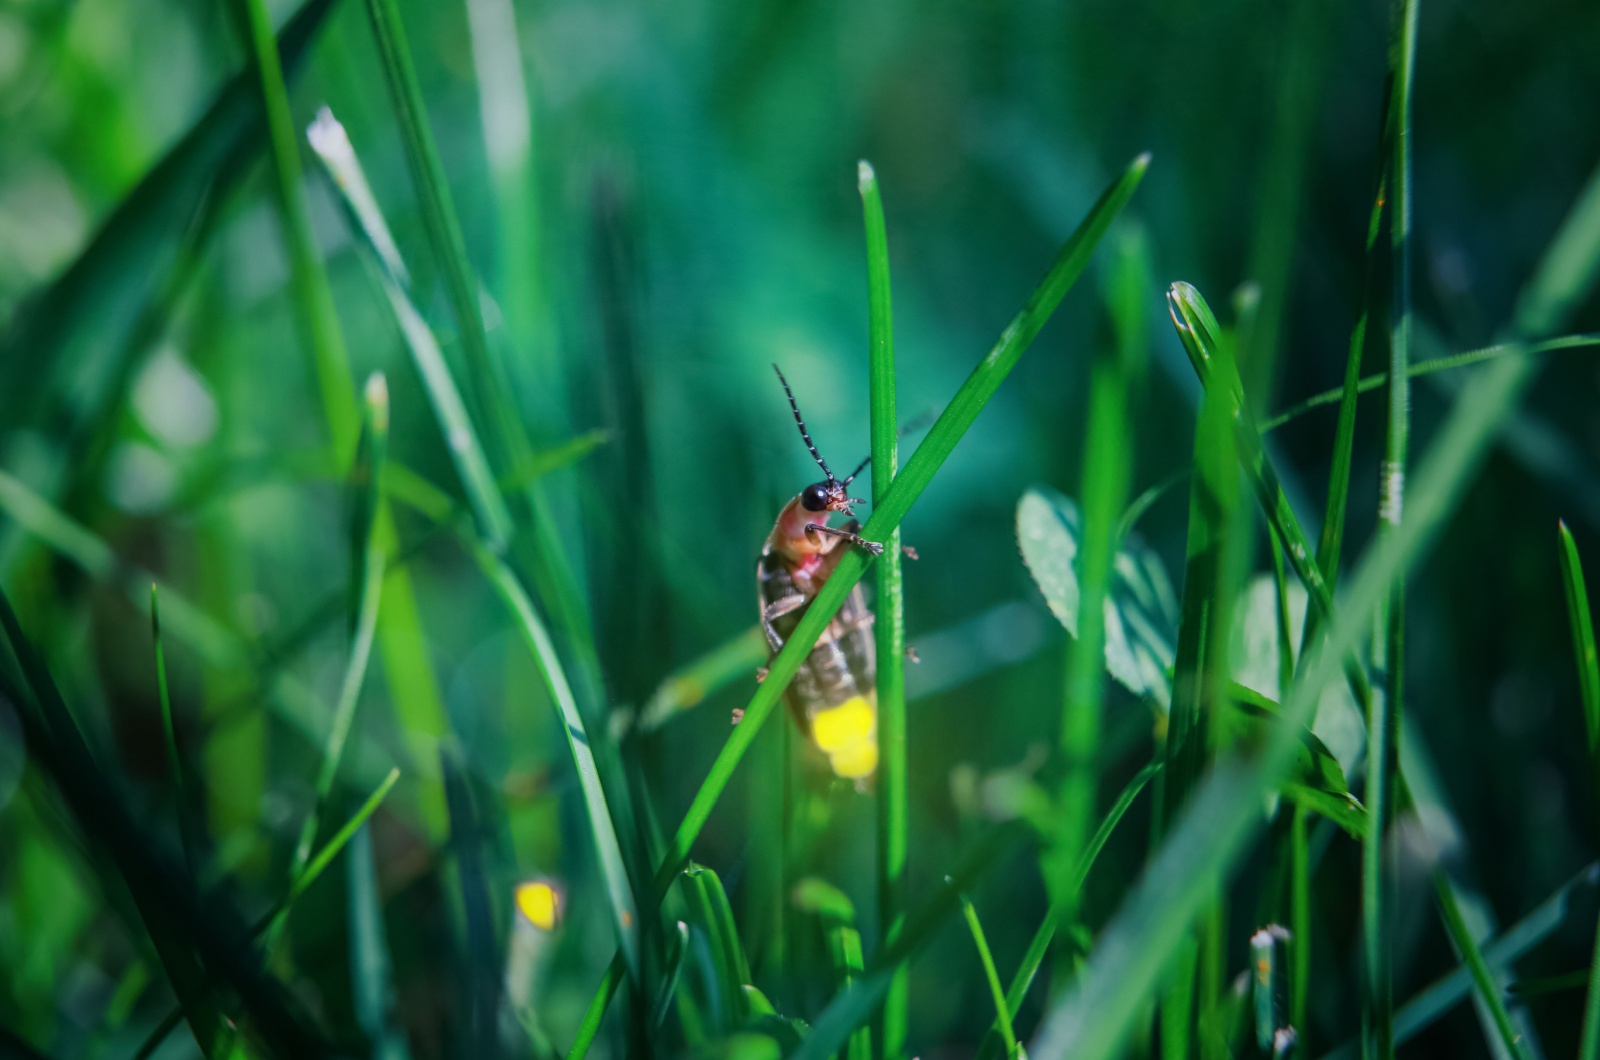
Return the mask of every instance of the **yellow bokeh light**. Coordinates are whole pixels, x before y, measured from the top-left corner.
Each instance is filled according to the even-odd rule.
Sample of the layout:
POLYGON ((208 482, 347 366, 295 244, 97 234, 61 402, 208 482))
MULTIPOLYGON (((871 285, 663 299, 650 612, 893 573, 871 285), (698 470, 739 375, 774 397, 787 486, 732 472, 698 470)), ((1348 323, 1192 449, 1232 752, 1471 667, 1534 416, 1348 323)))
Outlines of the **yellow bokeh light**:
POLYGON ((536 880, 523 883, 517 887, 515 895, 517 907, 530 923, 541 930, 548 932, 553 930, 558 920, 560 911, 560 897, 555 887, 546 881, 536 880))

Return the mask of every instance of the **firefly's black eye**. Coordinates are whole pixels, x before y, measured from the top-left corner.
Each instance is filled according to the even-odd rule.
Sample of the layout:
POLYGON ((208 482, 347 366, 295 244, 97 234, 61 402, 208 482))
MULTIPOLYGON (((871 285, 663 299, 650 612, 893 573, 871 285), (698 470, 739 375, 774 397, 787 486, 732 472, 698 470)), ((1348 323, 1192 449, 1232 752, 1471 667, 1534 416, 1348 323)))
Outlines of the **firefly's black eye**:
POLYGON ((825 510, 828 506, 829 492, 826 483, 816 483, 805 488, 801 495, 801 504, 807 511, 818 512, 825 510))

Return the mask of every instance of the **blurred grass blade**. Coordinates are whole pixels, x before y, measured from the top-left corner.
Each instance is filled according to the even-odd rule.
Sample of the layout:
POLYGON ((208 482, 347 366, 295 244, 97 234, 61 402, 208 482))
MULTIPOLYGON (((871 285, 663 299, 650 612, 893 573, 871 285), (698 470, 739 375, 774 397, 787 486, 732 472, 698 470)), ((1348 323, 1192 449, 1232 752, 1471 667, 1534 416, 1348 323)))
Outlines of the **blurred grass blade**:
POLYGON ((351 839, 347 878, 347 898, 352 999, 357 1024, 370 1043, 372 1060, 406 1060, 409 1054, 404 1033, 397 1022, 396 1001, 392 964, 385 934, 377 867, 370 827, 363 823, 351 839))
POLYGON ((158 691, 166 749, 174 794, 178 827, 186 865, 191 875, 198 879, 200 831, 193 815, 194 807, 178 743, 169 690, 164 648, 162 641, 157 587, 153 582, 150 588, 151 618, 158 691))
MULTIPOLYGON (((1477 365, 1504 356, 1533 356, 1562 350, 1591 348, 1600 345, 1600 334, 1581 333, 1529 344, 1503 343, 1409 363, 1407 371, 1408 378, 1417 379, 1438 372, 1477 365)), ((1345 438, 1343 420, 1343 387, 1319 392, 1260 422, 1259 431, 1266 434, 1318 408, 1334 404, 1341 404, 1340 429, 1335 441, 1334 457, 1337 462, 1345 438)), ((1355 394, 1364 394, 1386 387, 1389 376, 1387 371, 1357 378, 1353 384, 1355 394)), ((1354 423, 1353 418, 1349 429, 1353 439, 1354 423)), ((1351 370, 1359 373, 1359 360, 1351 370)))
POLYGON ((325 107, 307 132, 309 142, 343 196, 369 248, 380 263, 379 276, 386 295, 421 379, 445 442, 465 491, 480 534, 493 552, 502 553, 511 534, 511 520, 484 449, 435 336, 411 300, 403 281, 405 270, 383 218, 373 205, 370 189, 345 129, 325 107))
POLYGON ((689 946, 689 925, 678 920, 667 960, 665 972, 661 978, 656 997, 651 1006, 650 1027, 657 1032, 664 1025, 668 1009, 675 999, 682 973, 682 969, 689 946))
POLYGON ((691 862, 679 880, 691 915, 709 942, 719 1001, 716 1010, 725 1021, 715 1027, 715 1034, 725 1034, 741 1023, 747 1014, 743 985, 749 981, 749 970, 733 922, 731 910, 719 879, 713 871, 691 862))
MULTIPOLYGON (((1558 528, 1562 573, 1588 739, 1592 786, 1600 793, 1600 656, 1597 651, 1583 567, 1575 542, 1565 523, 1560 521, 1558 528)), ((1579 1053, 1580 1060, 1593 1060, 1600 1055, 1600 928, 1597 928, 1587 989, 1579 1053)))
MULTIPOLYGON (((908 849, 907 727, 904 664, 904 609, 901 564, 901 530, 896 526, 889 534, 876 570, 875 629, 879 761, 877 781, 877 891, 880 947, 892 943, 904 925, 908 849)), ((882 198, 874 169, 867 161, 858 164, 858 190, 862 201, 867 263, 869 326, 869 396, 872 455, 872 498, 875 511, 889 490, 898 467, 898 427, 889 254, 882 198)), ((892 977, 879 1026, 879 1055, 898 1059, 905 1051, 909 1025, 909 980, 903 971, 892 977)))
POLYGON ((283 69, 265 0, 239 0, 260 81, 280 209, 290 258, 290 280, 309 351, 335 456, 347 454, 357 437, 357 412, 347 356, 326 272, 315 241, 303 184, 298 135, 290 109, 283 69))
POLYGON ((303 825, 291 862, 290 878, 296 880, 310 855, 321 821, 330 800, 365 678, 377 625, 386 558, 377 543, 375 531, 382 470, 386 455, 389 424, 389 396, 383 374, 375 372, 368 380, 365 393, 366 409, 362 448, 357 458, 352 484, 355 499, 351 546, 353 565, 353 585, 348 658, 316 783, 315 806, 303 825))
POLYGON ((766 662, 768 651, 764 635, 758 625, 749 628, 674 672, 664 679, 635 717, 618 710, 612 717, 613 733, 619 738, 631 734, 646 734, 656 731, 670 719, 697 706, 708 697, 735 681, 746 679, 766 662))
POLYGON ((1106 1060, 1115 1053, 1208 896, 1216 892, 1260 823, 1260 800, 1291 766, 1298 737, 1325 685, 1368 633, 1372 616, 1396 573, 1414 563, 1454 505, 1501 421, 1515 403, 1532 376, 1528 359, 1508 359, 1494 363, 1468 385, 1430 448, 1412 489, 1410 519, 1364 557, 1345 604, 1330 624, 1327 646, 1306 668, 1283 711, 1284 722, 1254 756, 1221 760, 1107 926, 1076 989, 1053 1007, 1031 1052, 1037 1058, 1072 1056, 1077 1060, 1106 1060))
MULTIPOLYGON (((860 532, 867 540, 882 541, 902 520, 1080 274, 1110 224, 1131 197, 1149 164, 1149 155, 1141 155, 1110 185, 1058 254, 1048 273, 938 418, 860 532)), ((784 648, 770 661, 768 674, 746 707, 743 719, 718 755, 679 826, 652 882, 651 901, 658 901, 687 855, 737 766, 810 649, 864 573, 868 562, 863 550, 854 549, 843 558, 805 613, 784 648)), ((608 972, 589 1011, 603 1011, 615 986, 615 977, 608 972)), ((584 1056, 589 1039, 580 1036, 569 1057, 584 1056)), ((599 1023, 586 1017, 585 1032, 599 1023)))
POLYGON ((627 969, 637 974, 640 968, 640 919, 622 856, 607 797, 600 783, 593 751, 563 667, 543 621, 516 574, 500 559, 483 546, 472 542, 475 558, 516 622, 556 708, 584 797, 586 816, 607 891, 609 907, 627 969))
MULTIPOLYGON (((835 994, 843 994, 860 977, 864 967, 862 948, 853 905, 844 893, 820 878, 806 877, 796 882, 792 893, 794 906, 818 918, 833 969, 835 994)), ((870 1060, 872 1053, 872 1036, 870 1027, 863 1025, 853 1029, 848 1038, 845 1055, 846 1060, 870 1060)), ((901 976, 891 975, 886 991, 893 989, 893 981, 901 976)))
POLYGON ((996 1023, 1005 1046, 1007 1060, 1017 1060, 1024 1055, 1018 1043, 1012 1021, 1011 1011, 976 910, 969 897, 964 892, 959 897, 963 913, 980 959, 996 1011, 996 1023))

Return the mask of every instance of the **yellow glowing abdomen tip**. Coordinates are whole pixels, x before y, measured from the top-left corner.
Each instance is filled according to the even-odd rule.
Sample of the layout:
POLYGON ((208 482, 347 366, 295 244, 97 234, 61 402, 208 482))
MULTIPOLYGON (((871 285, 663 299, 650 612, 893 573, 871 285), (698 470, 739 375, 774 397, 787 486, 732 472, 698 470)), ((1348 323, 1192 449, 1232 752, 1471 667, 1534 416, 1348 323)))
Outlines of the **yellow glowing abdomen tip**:
POLYGON ((811 719, 812 734, 818 748, 827 755, 836 774, 849 779, 862 779, 871 775, 876 768, 878 757, 876 742, 876 707, 865 697, 857 695, 836 706, 819 711, 811 719))

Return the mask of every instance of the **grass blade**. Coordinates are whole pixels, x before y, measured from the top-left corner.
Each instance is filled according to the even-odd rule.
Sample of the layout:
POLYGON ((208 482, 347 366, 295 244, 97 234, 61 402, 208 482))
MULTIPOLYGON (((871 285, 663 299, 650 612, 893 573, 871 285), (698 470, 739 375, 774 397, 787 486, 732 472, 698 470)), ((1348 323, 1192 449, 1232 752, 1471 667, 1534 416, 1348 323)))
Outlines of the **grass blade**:
POLYGON ((386 457, 389 420, 388 388, 381 373, 373 373, 365 387, 366 413, 363 451, 359 454, 353 478, 357 515, 352 528, 354 591, 352 595, 349 655, 316 783, 315 805, 302 828, 291 862, 290 879, 297 879, 310 856, 322 816, 326 812, 365 679, 376 630, 386 557, 378 546, 375 533, 382 469, 386 457))
MULTIPOLYGON (((892 943, 904 925, 908 847, 908 817, 904 651, 904 619, 900 528, 892 529, 877 567, 876 620, 875 624, 879 760, 877 786, 878 801, 877 886, 880 948, 892 943)), ((869 393, 872 452, 872 497, 875 510, 888 492, 898 466, 898 430, 889 259, 883 206, 875 172, 864 160, 858 167, 858 186, 863 205, 868 273, 870 388, 869 393)), ((909 979, 903 970, 891 979, 879 1027, 879 1056, 896 1059, 905 1053, 908 1034, 909 979)))
POLYGON ((309 142, 335 184, 372 253, 378 260, 382 286, 411 355, 466 494, 480 534, 495 553, 503 551, 511 533, 511 520, 477 430, 462 399, 436 338, 411 300, 405 282, 406 271, 383 217, 376 209, 367 180, 345 130, 329 110, 324 108, 308 131, 309 142))
POLYGON ((347 899, 352 1000, 357 1024, 372 1046, 371 1060, 405 1060, 409 1055, 403 1030, 396 1023, 396 1000, 392 966, 385 934, 376 862, 370 828, 364 822, 351 837, 347 879, 347 899))
POLYGON ((152 634, 153 638, 158 691, 166 749, 176 803, 176 814, 185 862, 190 874, 197 877, 199 830, 193 815, 193 805, 178 744, 168 684, 164 648, 161 635, 157 586, 152 582, 150 593, 152 634))
MULTIPOLYGON (((855 910, 848 897, 836 888, 820 879, 812 877, 797 881, 793 893, 795 906, 818 917, 833 967, 837 994, 846 992, 861 976, 864 966, 860 935, 855 922, 855 910)), ((870 1060, 872 1053, 872 1037, 870 1027, 863 1025, 855 1028, 848 1037, 845 1054, 846 1060, 870 1060)), ((886 990, 892 990, 896 975, 892 974, 886 990)))
POLYGON ((1441 872, 1434 875, 1435 893, 1447 931, 1469 973, 1480 1000, 1489 1010, 1493 1023, 1510 1055, 1521 1060, 1531 1060, 1532 1054, 1518 1033, 1506 1008, 1502 988, 1495 979, 1481 950, 1466 924, 1448 879, 1441 872))
MULTIPOLYGON (((1600 657, 1597 651, 1583 568, 1576 544, 1565 523, 1561 522, 1558 527, 1563 582, 1567 604, 1589 745, 1592 784, 1600 791, 1600 657)), ((1600 1055, 1600 928, 1598 926, 1588 980, 1579 1052, 1580 1060, 1593 1060, 1600 1055)))
POLYGON ((610 908, 626 968, 637 974, 640 967, 640 919, 605 793, 601 785, 591 744, 563 667, 543 620, 519 579, 504 561, 477 542, 468 542, 478 562, 515 620, 557 710, 585 801, 586 815, 606 886, 610 908))
MULTIPOLYGON (((860 531, 867 540, 882 541, 905 516, 1081 272, 1111 222, 1130 199, 1149 164, 1148 154, 1137 158, 1104 193, 1063 247, 1043 280, 952 399, 860 531)), ((718 755, 679 826, 653 880, 651 900, 658 901, 688 853, 741 760, 814 643, 867 568, 868 559, 859 548, 845 556, 807 610, 783 649, 770 661, 768 674, 746 707, 743 719, 718 755)), ((602 1013, 609 998, 602 999, 614 986, 614 977, 609 971, 594 999, 602 1013)), ((581 1057, 585 1053, 575 1045, 569 1057, 581 1057)), ((585 1017, 585 1030, 599 1022, 585 1017)))
POLYGON ((326 272, 312 233, 309 210, 304 196, 298 136, 290 110, 284 75, 265 0, 240 0, 260 82, 276 178, 276 190, 290 256, 290 277, 324 409, 324 415, 335 455, 348 453, 355 442, 358 428, 355 396, 350 379, 350 369, 326 272))
POLYGON ((1005 1045, 1007 1060, 1016 1060, 1022 1055, 1012 1023, 1011 1011, 1008 1005, 1005 991, 1001 984, 997 970, 974 905, 965 893, 959 893, 959 898, 963 912, 979 956, 997 1013, 996 1022, 1005 1045))

